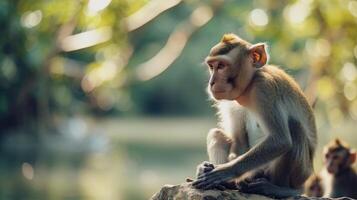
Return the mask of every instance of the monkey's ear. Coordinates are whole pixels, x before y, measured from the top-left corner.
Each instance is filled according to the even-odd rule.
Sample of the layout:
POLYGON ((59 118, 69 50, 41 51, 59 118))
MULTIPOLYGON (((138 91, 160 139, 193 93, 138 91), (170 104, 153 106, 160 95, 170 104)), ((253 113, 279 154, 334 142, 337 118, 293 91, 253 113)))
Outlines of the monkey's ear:
POLYGON ((337 146, 341 146, 341 142, 339 138, 336 138, 335 137, 334 142, 337 146))
POLYGON ((257 43, 259 44, 252 45, 249 50, 250 50, 249 54, 253 61, 253 65, 257 68, 263 67, 268 61, 268 53, 266 52, 266 48, 267 48, 265 43, 257 43))
POLYGON ((356 151, 354 150, 350 150, 349 159, 348 158, 348 162, 351 166, 356 160, 356 151))

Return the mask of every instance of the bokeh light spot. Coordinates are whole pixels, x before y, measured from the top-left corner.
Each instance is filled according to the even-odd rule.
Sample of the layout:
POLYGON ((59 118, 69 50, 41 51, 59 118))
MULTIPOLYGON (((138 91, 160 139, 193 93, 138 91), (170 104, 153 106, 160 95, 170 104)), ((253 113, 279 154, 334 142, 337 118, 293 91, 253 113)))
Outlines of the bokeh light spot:
POLYGON ((351 101, 352 100, 356 98, 357 94, 357 90, 356 86, 353 82, 349 82, 345 84, 344 89, 344 94, 347 99, 351 101))
POLYGON ((266 26, 268 24, 269 20, 268 14, 263 10, 261 9, 255 9, 251 11, 250 16, 250 23, 252 26, 256 26, 261 27, 266 26))
POLYGON ((7 57, 4 57, 2 63, 0 67, 0 71, 8 80, 12 80, 16 75, 17 69, 14 61, 11 59, 7 57))
POLYGON ((350 108, 350 114, 353 119, 357 120, 357 100, 354 100, 351 105, 350 108))
POLYGON ((64 51, 73 51, 81 49, 90 47, 107 41, 111 39, 112 35, 112 31, 110 27, 104 27, 96 29, 87 31, 73 35, 69 36, 65 38, 61 41, 61 46, 64 51))
POLYGON ((341 71, 343 78, 347 80, 348 81, 353 81, 355 80, 357 75, 357 71, 356 67, 353 63, 347 62, 349 63, 345 63, 341 71))
POLYGON ((296 1, 298 2, 294 4, 285 8, 284 12, 284 16, 290 23, 295 24, 299 24, 305 21, 305 19, 309 16, 311 8, 310 3, 309 1, 296 1))
POLYGON ((41 22, 42 18, 42 12, 39 10, 35 10, 37 11, 30 12, 26 12, 23 14, 21 18, 21 22, 22 26, 26 27, 27 28, 31 28, 36 26, 41 22))
POLYGON ((305 45, 305 49, 310 56, 315 57, 327 57, 330 55, 331 51, 331 46, 329 41, 325 39, 320 39, 316 40, 311 39, 307 40, 305 45))
POLYGON ((350 12, 353 16, 357 17, 357 1, 353 0, 351 0, 350 2, 349 0, 348 7, 348 8, 350 12))
POLYGON ((335 87, 332 79, 326 76, 324 77, 320 77, 322 78, 318 80, 317 85, 317 89, 318 95, 322 100, 326 100, 332 97, 335 93, 335 87))
POLYGON ((30 164, 26 162, 25 161, 22 165, 22 173, 25 178, 29 180, 32 180, 34 177, 34 170, 31 164, 30 164))
POLYGON ((93 15, 97 13, 99 11, 104 9, 110 4, 111 0, 90 0, 88 4, 87 10, 89 15, 93 15))
POLYGON ((190 17, 191 23, 197 26, 201 26, 208 22, 213 16, 213 12, 211 8, 207 6, 202 6, 195 10, 190 17))

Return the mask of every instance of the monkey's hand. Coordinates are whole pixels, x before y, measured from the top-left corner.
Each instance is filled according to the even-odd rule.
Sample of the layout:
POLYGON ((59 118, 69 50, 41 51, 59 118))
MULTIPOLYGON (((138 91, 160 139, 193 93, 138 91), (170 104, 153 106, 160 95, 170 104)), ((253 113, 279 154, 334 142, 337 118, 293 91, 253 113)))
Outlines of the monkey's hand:
POLYGON ((197 166, 196 175, 196 177, 198 177, 205 173, 209 172, 213 170, 215 168, 213 164, 207 161, 203 161, 202 163, 197 166))
POLYGON ((219 165, 215 168, 209 172, 205 172, 198 176, 196 181, 192 183, 192 187, 193 186, 198 189, 211 189, 215 188, 219 185, 236 177, 236 174, 233 173, 232 168, 223 164, 224 165, 219 165))

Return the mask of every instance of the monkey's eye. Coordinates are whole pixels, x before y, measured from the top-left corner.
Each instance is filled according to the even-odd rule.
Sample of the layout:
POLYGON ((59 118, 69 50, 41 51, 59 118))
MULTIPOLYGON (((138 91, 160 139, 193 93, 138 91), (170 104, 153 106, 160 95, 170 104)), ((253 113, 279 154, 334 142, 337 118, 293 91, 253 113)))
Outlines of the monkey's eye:
POLYGON ((207 64, 209 69, 212 70, 213 70, 213 65, 211 64, 207 64))
POLYGON ((217 69, 223 69, 225 66, 225 64, 221 62, 219 62, 217 66, 217 69))

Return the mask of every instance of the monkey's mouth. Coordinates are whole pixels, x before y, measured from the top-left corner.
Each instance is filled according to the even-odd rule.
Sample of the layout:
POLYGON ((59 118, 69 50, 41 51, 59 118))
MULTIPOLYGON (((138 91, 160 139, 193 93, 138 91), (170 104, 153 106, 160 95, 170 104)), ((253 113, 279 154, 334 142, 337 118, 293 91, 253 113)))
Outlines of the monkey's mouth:
POLYGON ((326 168, 328 173, 330 174, 334 174, 338 171, 334 168, 336 167, 328 166, 326 166, 328 167, 326 168))
POLYGON ((224 89, 217 89, 211 88, 212 93, 217 94, 221 94, 226 93, 226 90, 224 89))
POLYGON ((229 88, 220 90, 216 89, 212 89, 211 87, 211 91, 213 98, 214 96, 214 99, 218 100, 222 100, 226 99, 226 100, 230 99, 229 96, 231 90, 227 89, 229 88))

